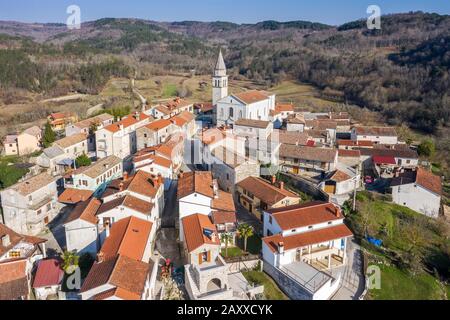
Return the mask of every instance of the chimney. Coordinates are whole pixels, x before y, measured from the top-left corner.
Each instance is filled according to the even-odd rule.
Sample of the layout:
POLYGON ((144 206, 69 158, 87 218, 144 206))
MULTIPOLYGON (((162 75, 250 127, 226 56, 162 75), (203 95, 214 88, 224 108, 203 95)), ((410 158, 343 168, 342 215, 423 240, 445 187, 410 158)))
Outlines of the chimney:
POLYGON ((276 176, 272 176, 271 180, 272 179, 271 181, 273 186, 276 182, 276 176))
POLYGON ((119 185, 119 191, 124 191, 124 184, 121 182, 119 185))
POLYGON ((158 174, 158 182, 159 184, 163 184, 164 180, 163 182, 163 178, 161 174, 158 174))
POLYGON ((100 251, 97 255, 97 262, 100 263, 104 262, 104 253, 100 251))
POLYGON ((123 173, 123 180, 126 181, 129 179, 129 175, 127 171, 126 171, 124 172, 123 173))
POLYGON ((10 236, 7 234, 6 234, 1 238, 1 242, 3 247, 7 247, 11 244, 10 240, 10 236))
POLYGON ((217 199, 219 196, 219 190, 218 183, 217 179, 214 179, 212 183, 213 191, 214 195, 214 199, 215 198, 217 199))
POLYGON ((281 190, 284 190, 284 183, 282 180, 280 183, 280 186, 279 186, 281 190))
POLYGON ((284 252, 284 242, 279 242, 278 245, 278 252, 281 254, 285 253, 284 252))
POLYGON ((85 202, 86 201, 85 196, 86 195, 82 195, 81 198, 81 202, 85 202))
POLYGON ((335 213, 336 217, 340 218, 341 217, 340 210, 338 207, 333 208, 335 209, 335 213))
POLYGON ((123 124, 119 124, 119 130, 121 130, 121 132, 124 128, 123 124))
POLYGON ((184 172, 181 171, 179 174, 179 179, 182 179, 184 176, 184 172))
POLYGON ((216 242, 216 235, 214 231, 211 235, 211 240, 212 242, 216 242))

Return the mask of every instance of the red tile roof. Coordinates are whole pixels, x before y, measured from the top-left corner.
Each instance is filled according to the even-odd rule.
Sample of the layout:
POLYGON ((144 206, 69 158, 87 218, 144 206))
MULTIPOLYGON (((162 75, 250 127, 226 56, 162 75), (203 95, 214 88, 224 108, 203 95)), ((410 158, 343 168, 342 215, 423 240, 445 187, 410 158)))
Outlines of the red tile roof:
POLYGON ((64 272, 61 268, 60 262, 56 259, 49 259, 47 260, 42 260, 39 262, 33 284, 33 288, 38 288, 50 286, 59 285, 64 277, 64 272))
POLYGON ((279 202, 287 197, 293 198, 300 199, 298 195, 285 189, 281 189, 269 183, 263 179, 258 177, 248 177, 240 182, 236 185, 251 193, 257 198, 270 206, 275 204, 279 202))
POLYGON ((211 198, 215 197, 212 184, 213 183, 212 174, 211 172, 205 172, 197 171, 195 172, 189 172, 181 174, 178 181, 178 197, 179 199, 189 195, 195 192, 211 198))
POLYGON ((435 175, 431 172, 419 167, 417 170, 416 175, 416 183, 429 190, 439 195, 443 194, 442 193, 442 182, 440 177, 436 175, 435 175))
POLYGON ((378 165, 388 164, 395 165, 397 164, 395 158, 392 156, 373 156, 373 162, 378 165))
POLYGON ((339 209, 330 203, 320 202, 311 202, 307 203, 269 210, 268 211, 277 222, 282 230, 290 230, 298 228, 310 226, 331 221, 343 219, 343 217, 339 209))
POLYGON ((360 158, 361 154, 362 153, 358 150, 349 150, 339 149, 338 152, 338 156, 341 157, 345 157, 360 158))
POLYGON ((167 127, 171 125, 173 123, 169 120, 165 119, 162 119, 154 121, 153 122, 145 126, 147 128, 153 131, 158 131, 167 127))
POLYGON ((248 91, 236 94, 233 94, 234 97, 247 104, 250 104, 268 99, 268 96, 266 92, 259 91, 255 90, 250 90, 252 91, 248 91))
POLYGON ((140 122, 150 118, 150 117, 143 113, 139 113, 139 117, 136 117, 136 114, 132 114, 128 116, 120 121, 112 124, 104 128, 107 130, 114 133, 120 131, 120 127, 123 126, 123 128, 126 128, 140 122))
POLYGON ((340 224, 340 225, 297 234, 290 236, 283 236, 279 234, 268 237, 263 238, 264 243, 267 245, 272 252, 278 252, 278 245, 281 241, 284 246, 284 250, 289 250, 304 247, 310 245, 317 244, 333 240, 350 237, 353 235, 349 228, 345 224, 340 224))
POLYGON ((7 237, 8 235, 10 240, 10 244, 6 246, 3 246, 2 242, 0 240, 0 256, 1 256, 7 252, 15 246, 21 242, 24 242, 29 243, 35 245, 43 243, 47 241, 46 239, 36 237, 32 236, 22 235, 16 232, 4 225, 4 224, 0 223, 0 239, 7 235, 7 237))
POLYGON ((218 195, 215 199, 214 197, 211 204, 212 209, 214 209, 220 211, 229 211, 233 212, 236 210, 235 207, 233 198, 232 194, 221 190, 218 190, 218 195))
POLYGON ((93 191, 87 190, 81 190, 70 188, 68 188, 64 190, 64 192, 58 197, 58 201, 65 204, 76 204, 80 202, 86 201, 88 199, 93 195, 93 191))
POLYGON ((292 104, 278 104, 277 103, 275 111, 276 110, 282 112, 293 112, 294 110, 294 105, 292 104))
POLYGON ((19 260, 21 261, 8 262, 0 264, 0 300, 14 300, 18 299, 22 297, 27 297, 29 293, 27 275, 27 260, 19 260))
POLYGON ((95 198, 90 198, 92 199, 82 202, 78 203, 69 215, 65 222, 65 224, 73 221, 79 219, 83 220, 92 224, 96 225, 98 222, 96 215, 101 205, 101 201, 95 198))
POLYGON ((147 246, 152 228, 152 222, 143 220, 135 217, 129 217, 114 223, 110 231, 110 236, 105 241, 100 251, 104 254, 105 259, 109 259, 119 254, 137 260, 142 260, 145 250, 147 246))
POLYGON ((182 221, 184 236, 185 241, 188 252, 191 252, 195 250, 205 244, 216 245, 220 245, 220 241, 215 227, 208 216, 200 214, 195 214, 183 218, 182 221), (211 230, 215 235, 214 240, 209 237, 205 235, 205 230, 211 230))
POLYGON ((211 216, 212 222, 216 225, 221 224, 232 223, 236 223, 237 221, 236 213, 234 212, 214 211, 216 212, 212 212, 211 216))

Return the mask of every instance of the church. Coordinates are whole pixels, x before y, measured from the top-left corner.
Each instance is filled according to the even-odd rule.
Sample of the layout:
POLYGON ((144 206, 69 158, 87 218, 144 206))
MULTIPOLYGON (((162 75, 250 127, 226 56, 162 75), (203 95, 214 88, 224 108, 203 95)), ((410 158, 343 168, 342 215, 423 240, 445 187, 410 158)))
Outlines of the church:
POLYGON ((216 126, 226 125, 232 127, 238 119, 258 120, 269 121, 270 117, 270 111, 275 109, 275 94, 265 91, 254 90, 228 95, 228 79, 226 67, 223 56, 220 50, 218 59, 214 69, 212 80, 212 90, 213 104, 216 117, 216 126))

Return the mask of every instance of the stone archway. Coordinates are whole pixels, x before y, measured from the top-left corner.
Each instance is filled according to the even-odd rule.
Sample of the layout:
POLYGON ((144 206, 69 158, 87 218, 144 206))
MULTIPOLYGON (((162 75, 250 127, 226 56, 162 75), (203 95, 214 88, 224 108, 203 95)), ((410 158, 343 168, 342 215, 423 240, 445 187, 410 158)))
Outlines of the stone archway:
POLYGON ((207 283, 207 292, 211 292, 219 290, 222 288, 222 283, 220 279, 216 278, 212 279, 207 283))

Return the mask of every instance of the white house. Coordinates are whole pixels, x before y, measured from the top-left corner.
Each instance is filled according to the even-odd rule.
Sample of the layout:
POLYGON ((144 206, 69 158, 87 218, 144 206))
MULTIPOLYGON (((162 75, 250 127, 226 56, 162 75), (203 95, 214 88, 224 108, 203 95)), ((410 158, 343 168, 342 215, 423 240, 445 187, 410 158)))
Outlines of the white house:
POLYGON ((50 259, 42 260, 37 263, 36 273, 34 278, 32 287, 33 287, 36 299, 39 300, 46 300, 50 296, 57 296, 61 286, 64 276, 64 272, 62 269, 60 261, 54 258, 50 259))
POLYGON ((16 232, 27 235, 35 235, 41 232, 48 223, 58 214, 59 210, 57 203, 57 187, 55 179, 46 173, 43 173, 18 183, 0 192, 3 212, 3 217, 5 225, 12 229, 16 232))
POLYGON ((424 169, 419 167, 414 171, 406 171, 396 174, 391 183, 393 202, 434 218, 439 216, 442 192, 442 183, 440 177, 435 175, 424 169))
POLYGON ((398 144, 398 136, 396 130, 392 127, 367 127, 360 126, 352 128, 351 133, 351 140, 356 141, 361 141, 359 140, 367 141, 371 141, 375 143, 384 144, 398 144))
POLYGON ((164 180, 164 185, 165 191, 169 189, 176 175, 174 171, 173 165, 172 161, 164 157, 157 155, 157 150, 151 149, 152 150, 144 149, 137 153, 133 158, 133 171, 136 172, 140 170, 144 171, 151 174, 163 176, 164 180))
POLYGON ((111 125, 114 121, 114 117, 108 113, 104 113, 78 122, 73 124, 67 125, 65 128, 65 133, 67 137, 70 136, 82 133, 86 134, 88 137, 88 151, 96 151, 95 144, 95 131, 102 129, 107 126, 111 125))
POLYGON ((98 158, 104 158, 111 155, 115 155, 121 159, 125 159, 137 151, 137 143, 136 130, 141 127, 146 125, 151 122, 152 118, 143 113, 137 113, 124 117, 121 121, 112 124, 100 130, 96 131, 96 152, 98 158))
POLYGON ((84 282, 80 291, 82 300, 151 300, 155 299, 156 291, 156 281, 158 266, 151 258, 153 242, 152 234, 154 227, 151 222, 139 219, 135 217, 129 217, 116 223, 111 227, 109 236, 105 240, 94 264, 84 282))
POLYGON ((185 268, 185 287, 190 299, 195 300, 248 300, 263 292, 263 286, 254 287, 249 285, 249 283, 241 273, 229 273, 229 267, 220 254, 221 245, 218 232, 208 216, 200 214, 193 214, 183 218, 181 223, 184 234, 183 239, 183 253, 187 261, 185 268))
POLYGON ((346 254, 346 248, 347 238, 351 237, 352 233, 343 222, 344 218, 339 209, 332 204, 320 202, 312 202, 278 209, 272 209, 264 212, 264 234, 262 251, 265 271, 269 273, 275 281, 281 284, 289 278, 293 284, 289 286, 283 286, 284 290, 291 299, 325 300, 330 298, 338 288, 343 274, 335 273, 331 277, 328 272, 345 264, 347 259, 346 254))
MULTIPOLYGON (((214 211, 220 211, 235 212, 235 207, 232 194, 220 190, 218 184, 217 180, 214 180, 211 172, 203 172, 198 171, 194 172, 181 173, 179 177, 177 194, 179 205, 179 216, 180 222, 183 218, 193 214, 200 214, 208 216, 214 211)), ((182 224, 180 223, 180 240, 183 241, 183 235, 182 224)))
POLYGON ((99 229, 98 228, 98 219, 96 215, 102 203, 98 199, 93 197, 93 198, 77 204, 65 221, 63 225, 65 230, 66 246, 68 251, 75 251, 79 254, 88 253, 94 255, 97 253, 99 245, 98 240, 99 229))
POLYGON ((99 187, 104 186, 114 179, 120 178, 123 174, 123 170, 122 159, 121 159, 113 155, 102 159, 88 166, 79 168, 73 171, 64 177, 64 187, 80 190, 89 190, 94 192, 98 190, 99 187))
POLYGON ((102 204, 96 214, 99 220, 99 224, 104 227, 102 231, 105 231, 106 226, 111 225, 120 220, 131 216, 134 216, 153 223, 155 230, 159 229, 162 210, 164 209, 164 185, 162 177, 153 175, 143 171, 139 171, 131 177, 125 172, 123 178, 112 181, 108 186, 102 196, 102 204))

